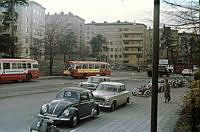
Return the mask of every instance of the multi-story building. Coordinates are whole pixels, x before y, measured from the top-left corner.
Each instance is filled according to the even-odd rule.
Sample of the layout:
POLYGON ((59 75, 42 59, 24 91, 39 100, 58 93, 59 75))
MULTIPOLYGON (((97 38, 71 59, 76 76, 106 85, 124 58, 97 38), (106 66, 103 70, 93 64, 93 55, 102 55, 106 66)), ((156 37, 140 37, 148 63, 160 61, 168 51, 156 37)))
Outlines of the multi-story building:
MULTIPOLYGON (((18 56, 25 58, 33 58, 32 54, 31 47, 38 47, 38 45, 41 49, 39 50, 42 50, 44 49, 40 46, 43 45, 43 41, 45 36, 45 8, 43 7, 39 4, 33 1, 28 1, 29 4, 26 6, 20 6, 16 8, 16 10, 18 13, 19 14, 18 18, 17 27, 17 34, 18 40, 17 44, 20 45, 21 49, 20 55, 18 56)), ((42 52, 44 51, 40 51, 42 52)))
MULTIPOLYGON (((31 47, 39 46, 41 49, 42 50, 41 46, 43 42, 45 30, 45 8, 43 7, 39 4, 33 1, 28 1, 28 4, 25 6, 16 6, 16 8, 15 9, 18 14, 18 16, 17 23, 15 24, 17 28, 16 32, 17 40, 16 44, 18 48, 18 54, 14 56, 17 56, 15 57, 28 58, 33 58, 31 51, 31 47)), ((6 10, 5 8, 1 8, 0 11, 1 12, 5 11, 6 10)), ((8 31, 11 33, 11 30, 8 31)))
MULTIPOLYGON (((178 51, 178 30, 175 30, 171 29, 170 32, 169 38, 166 38, 164 36, 164 28, 161 28, 159 32, 159 38, 160 42, 159 47, 159 59, 168 59, 169 64, 173 64, 176 59, 177 61, 178 53, 177 55, 178 51), (167 40, 168 42, 169 43, 165 43, 166 41, 166 39, 168 39, 170 40, 167 40)), ((147 60, 148 58, 148 63, 151 64, 152 62, 153 46, 153 29, 148 29, 147 32, 147 48, 146 52, 148 57, 147 60)))
MULTIPOLYGON (((70 12, 68 14, 64 14, 64 12, 62 12, 58 14, 56 13, 52 15, 48 14, 46 14, 46 25, 54 23, 55 26, 55 24, 59 25, 57 27, 60 31, 62 30, 63 32, 68 33, 73 32, 75 36, 76 42, 76 44, 72 46, 76 47, 69 50, 73 50, 75 52, 74 50, 80 50, 80 52, 81 52, 80 48, 84 47, 84 22, 86 21, 78 16, 74 15, 70 12)), ((76 57, 72 55, 70 56, 74 59, 79 59, 77 58, 78 54, 76 57)))
POLYGON ((109 62, 115 63, 134 66, 138 66, 143 65, 146 60, 146 56, 145 52, 146 46, 146 34, 147 26, 143 24, 128 22, 124 22, 116 21, 118 22, 108 23, 107 22, 101 23, 97 23, 93 22, 91 23, 85 24, 85 43, 89 46, 90 41, 92 37, 98 34, 102 35, 106 38, 107 42, 106 46, 108 50, 104 53, 104 54, 109 62))

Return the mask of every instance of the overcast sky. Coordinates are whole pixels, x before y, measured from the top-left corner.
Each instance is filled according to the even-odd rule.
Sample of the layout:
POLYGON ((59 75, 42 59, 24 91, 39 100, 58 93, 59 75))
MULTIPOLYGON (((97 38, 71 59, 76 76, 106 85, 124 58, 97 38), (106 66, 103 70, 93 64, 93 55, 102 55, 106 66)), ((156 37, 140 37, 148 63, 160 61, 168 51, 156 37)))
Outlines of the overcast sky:
POLYGON ((71 12, 75 15, 77 15, 82 18, 87 22, 85 23, 89 23, 92 21, 101 22, 105 21, 110 22, 114 22, 118 20, 123 21, 127 21, 134 22, 134 20, 139 23, 139 22, 143 22, 143 23, 148 19, 152 19, 153 3, 154 0, 32 0, 40 4, 44 7, 46 8, 46 12, 48 12, 51 14, 55 13, 59 13, 62 11, 65 13, 71 12))

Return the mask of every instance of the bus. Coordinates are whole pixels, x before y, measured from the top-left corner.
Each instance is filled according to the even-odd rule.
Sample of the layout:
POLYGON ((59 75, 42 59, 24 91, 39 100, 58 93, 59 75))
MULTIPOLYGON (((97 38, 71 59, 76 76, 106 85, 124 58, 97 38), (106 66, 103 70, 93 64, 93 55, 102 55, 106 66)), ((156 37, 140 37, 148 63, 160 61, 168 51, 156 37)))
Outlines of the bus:
POLYGON ((20 80, 27 81, 31 81, 31 79, 34 79, 39 78, 38 62, 36 60, 30 59, 5 59, 1 58, 0 61, 0 82, 9 81, 16 80, 14 81, 20 80))
POLYGON ((105 62, 100 62, 84 61, 68 61, 70 62, 66 62, 64 67, 63 72, 64 75, 68 75, 73 77, 76 78, 80 77, 81 78, 85 78, 89 76, 94 76, 98 75, 105 76, 110 76, 110 67, 109 63, 105 62))

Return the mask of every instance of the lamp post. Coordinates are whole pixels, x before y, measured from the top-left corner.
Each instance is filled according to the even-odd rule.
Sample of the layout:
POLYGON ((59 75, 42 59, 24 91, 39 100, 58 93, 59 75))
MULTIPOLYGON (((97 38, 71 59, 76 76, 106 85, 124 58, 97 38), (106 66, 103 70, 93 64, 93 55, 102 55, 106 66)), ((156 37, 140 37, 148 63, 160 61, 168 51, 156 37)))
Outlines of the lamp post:
POLYGON ((153 27, 154 31, 153 32, 153 63, 152 86, 152 90, 151 107, 151 132, 157 132, 157 113, 158 97, 158 70, 159 54, 159 23, 160 7, 160 0, 154 0, 154 12, 153 27))

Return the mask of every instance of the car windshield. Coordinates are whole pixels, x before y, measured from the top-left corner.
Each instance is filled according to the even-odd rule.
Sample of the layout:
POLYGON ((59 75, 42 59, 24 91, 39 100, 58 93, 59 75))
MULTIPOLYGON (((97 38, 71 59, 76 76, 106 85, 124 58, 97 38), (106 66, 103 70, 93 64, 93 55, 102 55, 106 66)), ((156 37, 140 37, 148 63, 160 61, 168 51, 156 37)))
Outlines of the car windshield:
POLYGON ((104 84, 100 84, 99 86, 98 84, 97 90, 102 91, 106 91, 117 92, 117 86, 113 85, 104 84))
POLYGON ((79 93, 72 91, 66 91, 59 93, 57 96, 57 98, 70 99, 74 99, 79 100, 79 97, 80 99, 79 93))
POLYGON ((93 77, 89 77, 87 81, 88 82, 93 83, 97 83, 101 82, 101 79, 99 78, 93 77))

